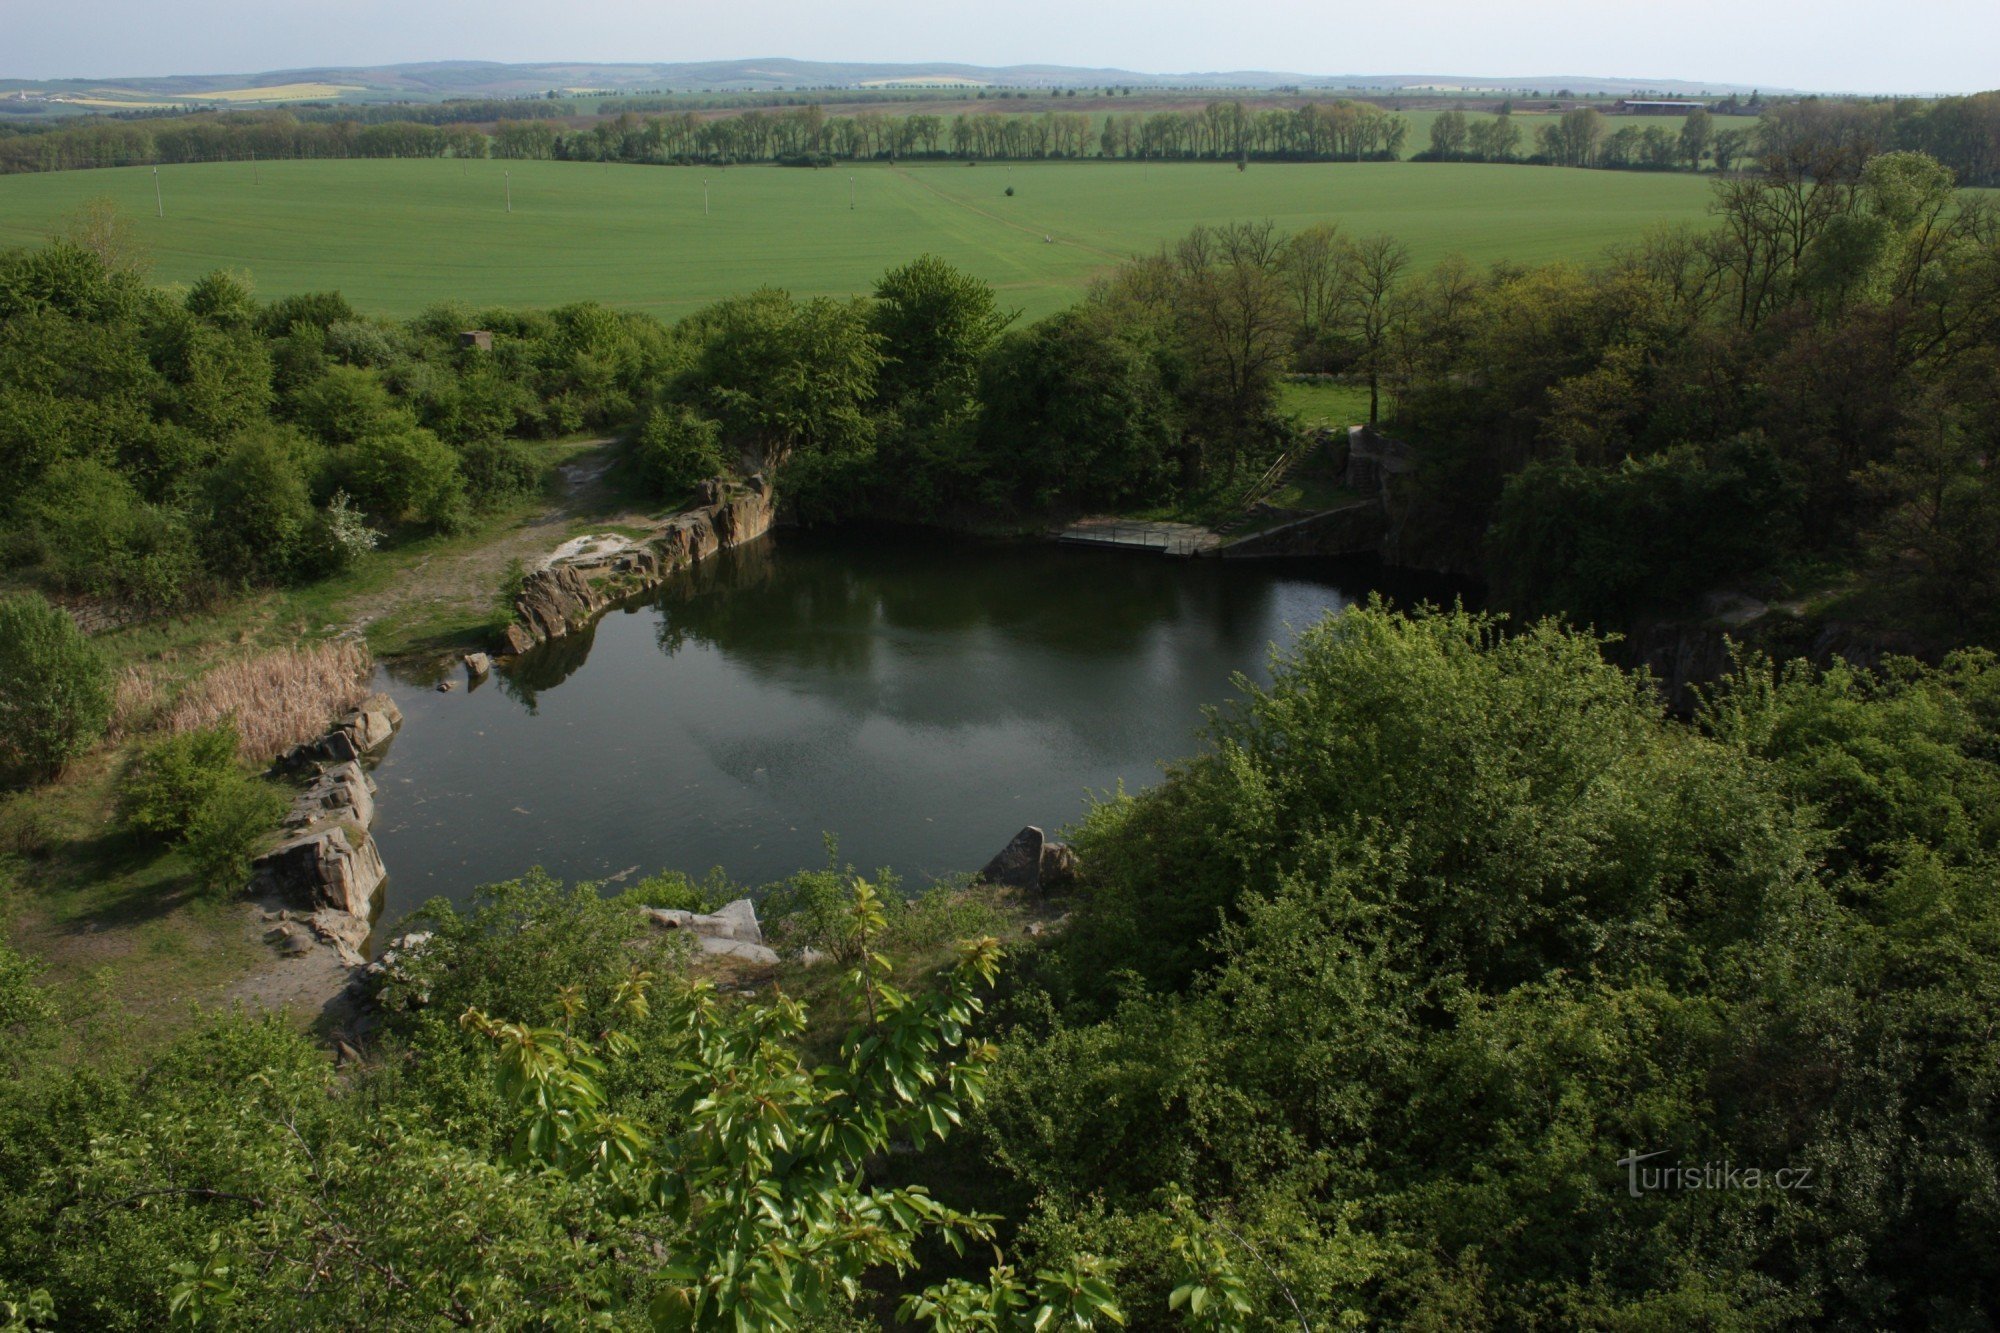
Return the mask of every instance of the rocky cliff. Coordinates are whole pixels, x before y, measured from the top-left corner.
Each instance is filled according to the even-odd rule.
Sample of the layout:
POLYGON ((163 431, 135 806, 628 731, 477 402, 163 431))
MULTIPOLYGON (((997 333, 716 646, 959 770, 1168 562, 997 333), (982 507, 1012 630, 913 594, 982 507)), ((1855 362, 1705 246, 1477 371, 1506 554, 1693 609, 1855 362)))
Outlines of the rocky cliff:
POLYGON ((594 547, 559 557, 526 577, 514 603, 515 619, 502 634, 501 651, 514 655, 588 625, 599 612, 616 601, 659 585, 669 576, 727 549, 764 535, 773 524, 776 503, 769 483, 759 474, 739 483, 718 478, 702 483, 695 506, 671 519, 656 535, 641 542, 612 544, 609 549, 594 547))

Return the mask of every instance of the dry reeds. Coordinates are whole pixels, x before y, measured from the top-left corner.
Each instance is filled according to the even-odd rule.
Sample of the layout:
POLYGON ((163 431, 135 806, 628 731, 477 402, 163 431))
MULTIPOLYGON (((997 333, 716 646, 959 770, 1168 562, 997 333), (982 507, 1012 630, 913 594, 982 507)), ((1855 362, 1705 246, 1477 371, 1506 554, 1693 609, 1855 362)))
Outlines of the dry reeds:
POLYGON ((109 731, 112 740, 119 740, 145 732, 156 723, 162 705, 158 683, 152 674, 138 667, 128 667, 116 679, 113 686, 113 707, 109 731))
POLYGON ((323 735, 331 723, 366 697, 374 663, 365 645, 349 639, 275 651, 224 663, 191 682, 175 702, 165 721, 166 730, 176 733, 207 727, 233 717, 238 731, 240 756, 251 763, 266 763, 293 747, 323 735))

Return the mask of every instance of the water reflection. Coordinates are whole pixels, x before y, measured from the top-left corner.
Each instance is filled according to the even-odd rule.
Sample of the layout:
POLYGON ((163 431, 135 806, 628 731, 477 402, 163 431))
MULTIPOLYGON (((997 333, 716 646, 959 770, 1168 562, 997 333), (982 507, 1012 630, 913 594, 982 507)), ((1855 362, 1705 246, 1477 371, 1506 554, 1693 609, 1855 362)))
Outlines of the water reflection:
POLYGON ((718 865, 753 885, 819 860, 821 830, 836 831, 851 859, 920 876, 974 868, 1024 822, 1059 825, 1078 816, 1086 791, 1154 781, 1159 762, 1190 750, 1203 706, 1227 697, 1233 672, 1262 675, 1269 645, 1381 584, 1374 570, 1350 564, 1189 561, 1052 547, 943 542, 882 533, 825 538, 789 533, 722 557, 514 664, 493 690, 442 695, 392 683, 408 719, 379 775, 391 913, 541 864, 565 879, 718 865))

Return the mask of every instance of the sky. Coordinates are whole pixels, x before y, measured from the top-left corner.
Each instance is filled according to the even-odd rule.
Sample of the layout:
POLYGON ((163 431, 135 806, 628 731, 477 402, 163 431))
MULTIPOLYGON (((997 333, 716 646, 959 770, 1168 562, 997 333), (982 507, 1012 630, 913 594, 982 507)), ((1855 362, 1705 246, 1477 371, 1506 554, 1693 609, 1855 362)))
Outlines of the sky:
POLYGON ((782 56, 802 59, 1064 64, 1162 72, 1261 69, 1317 74, 1443 74, 1491 77, 1569 75, 1653 78, 1841 91, 1950 92, 2000 87, 2000 0, 1540 0, 1530 6, 1477 0, 1044 0, 724 0, 229 0, 0 0, 0 77, 38 79, 247 72, 326 65, 370 65, 446 59, 645 62, 782 56))

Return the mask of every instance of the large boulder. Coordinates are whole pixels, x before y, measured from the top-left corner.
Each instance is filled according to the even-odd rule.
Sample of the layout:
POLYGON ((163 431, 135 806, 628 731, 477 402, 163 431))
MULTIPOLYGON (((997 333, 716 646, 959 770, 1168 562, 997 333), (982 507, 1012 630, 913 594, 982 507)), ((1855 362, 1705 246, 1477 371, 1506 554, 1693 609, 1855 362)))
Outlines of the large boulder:
POLYGON ((780 960, 778 954, 768 947, 760 944, 732 939, 702 936, 698 937, 698 946, 705 955, 732 958, 749 963, 766 966, 776 966, 780 960))
POLYGON ((703 949, 708 949, 708 941, 726 941, 762 947, 763 938, 753 903, 747 898, 734 900, 711 914, 694 913, 683 909, 643 908, 643 912, 653 923, 665 929, 691 932, 701 940, 703 949))
POLYGON ((400 709, 386 694, 376 693, 365 699, 359 707, 341 720, 335 732, 329 735, 326 742, 333 743, 337 737, 344 736, 349 743, 345 746, 332 745, 327 757, 336 763, 376 752, 388 744, 402 719, 400 709), (348 753, 333 753, 334 749, 348 753))
POLYGON ((980 871, 979 878, 990 884, 1038 893, 1062 887, 1075 877, 1077 866, 1076 854, 1067 844, 1047 838, 1043 830, 1035 826, 1026 826, 980 871))
POLYGON ((261 885, 291 906, 308 911, 324 908, 353 915, 365 922, 371 917, 373 898, 387 875, 375 842, 365 831, 357 829, 353 838, 347 825, 312 829, 286 841, 257 860, 254 868, 261 885))
POLYGON ((515 603, 516 616, 536 641, 562 637, 588 620, 601 604, 600 597, 582 570, 572 564, 562 564, 538 571, 525 578, 515 603))

